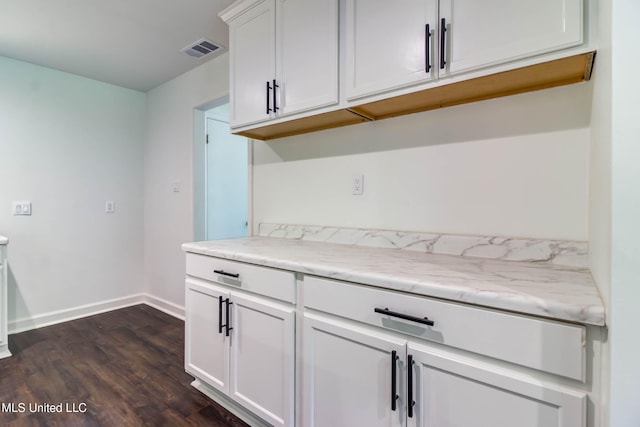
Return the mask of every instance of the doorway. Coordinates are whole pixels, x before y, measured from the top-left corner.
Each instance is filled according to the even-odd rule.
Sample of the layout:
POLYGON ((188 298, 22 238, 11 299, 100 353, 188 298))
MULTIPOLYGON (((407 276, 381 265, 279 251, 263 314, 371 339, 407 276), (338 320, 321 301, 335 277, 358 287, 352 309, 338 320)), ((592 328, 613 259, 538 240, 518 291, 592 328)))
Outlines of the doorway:
POLYGON ((194 111, 195 122, 194 143, 194 198, 195 240, 213 240, 249 236, 249 196, 250 152, 248 139, 231 134, 229 128, 229 108, 228 97, 206 105, 194 111))
POLYGON ((246 237, 248 233, 248 142, 246 138, 231 134, 229 128, 229 103, 224 104, 205 111, 206 127, 206 212, 206 240, 212 240, 239 237, 246 237))

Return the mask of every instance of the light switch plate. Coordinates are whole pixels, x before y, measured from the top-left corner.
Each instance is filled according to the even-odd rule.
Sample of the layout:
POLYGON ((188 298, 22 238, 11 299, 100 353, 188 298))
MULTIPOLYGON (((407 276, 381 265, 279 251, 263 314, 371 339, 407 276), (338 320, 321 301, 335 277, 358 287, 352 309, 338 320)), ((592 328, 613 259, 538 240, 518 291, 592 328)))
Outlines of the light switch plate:
POLYGON ((363 175, 353 175, 352 180, 352 195, 362 195, 363 193, 363 179, 364 179, 363 175))
POLYGON ((15 201, 12 205, 12 209, 13 215, 31 215, 31 202, 29 201, 15 201))

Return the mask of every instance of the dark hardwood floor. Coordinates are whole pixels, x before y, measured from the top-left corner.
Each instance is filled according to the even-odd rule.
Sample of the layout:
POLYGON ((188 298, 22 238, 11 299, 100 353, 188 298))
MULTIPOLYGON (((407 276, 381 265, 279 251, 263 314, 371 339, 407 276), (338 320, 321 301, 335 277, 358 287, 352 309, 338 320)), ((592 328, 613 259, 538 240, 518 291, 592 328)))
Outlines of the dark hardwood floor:
POLYGON ((247 425, 190 386, 193 378, 184 372, 184 322, 145 305, 140 305, 9 336, 9 347, 14 356, 0 361, 0 426, 241 426, 247 425), (62 413, 50 412, 62 408, 62 413))

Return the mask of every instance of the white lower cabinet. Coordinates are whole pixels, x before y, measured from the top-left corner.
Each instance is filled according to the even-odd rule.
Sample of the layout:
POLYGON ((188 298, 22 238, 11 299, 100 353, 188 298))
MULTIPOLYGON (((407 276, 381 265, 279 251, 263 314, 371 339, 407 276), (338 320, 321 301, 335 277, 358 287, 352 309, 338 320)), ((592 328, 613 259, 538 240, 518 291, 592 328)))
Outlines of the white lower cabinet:
POLYGON ((350 426, 497 427, 584 427, 586 423, 586 392, 549 383, 521 372, 501 367, 407 339, 379 330, 328 317, 304 313, 304 425, 316 427, 333 426, 350 426))
POLYGON ((294 421, 295 327, 295 312, 293 307, 273 302, 268 299, 233 290, 197 279, 186 278, 186 347, 185 370, 198 379, 226 395, 240 405, 274 426, 292 426, 294 421))
POLYGON ((229 344, 230 338, 223 333, 219 322, 222 306, 220 298, 226 299, 229 293, 223 289, 193 280, 187 278, 186 282, 185 311, 185 333, 186 337, 185 360, 185 370, 221 392, 228 394, 229 388, 229 344))
POLYGON ((305 312, 304 318, 303 381, 304 385, 303 396, 303 425, 311 427, 332 426, 357 426, 378 427, 405 426, 405 395, 403 390, 405 366, 404 362, 406 341, 381 332, 350 327, 332 319, 324 319, 305 312), (394 385, 393 376, 396 376, 395 390, 400 397, 395 401, 395 410, 392 405, 391 396, 394 385), (397 357, 396 364, 391 361, 397 357))
POLYGON ((187 254, 185 370, 196 378, 194 386, 255 426, 354 427, 599 427, 599 329, 446 301, 307 275, 300 281, 292 272, 191 253, 187 254))
POLYGON ((294 410, 295 324, 295 314, 293 308, 283 306, 253 297, 232 293, 233 309, 231 319, 233 326, 231 337, 230 374, 231 397, 249 410, 276 426, 292 426, 294 410))
POLYGON ((480 427, 581 427, 586 425, 586 414, 587 396, 584 392, 547 383, 530 376, 452 354, 409 342, 407 346, 408 394, 407 401, 414 402, 412 413, 408 415, 408 426, 439 427, 469 426, 480 427))

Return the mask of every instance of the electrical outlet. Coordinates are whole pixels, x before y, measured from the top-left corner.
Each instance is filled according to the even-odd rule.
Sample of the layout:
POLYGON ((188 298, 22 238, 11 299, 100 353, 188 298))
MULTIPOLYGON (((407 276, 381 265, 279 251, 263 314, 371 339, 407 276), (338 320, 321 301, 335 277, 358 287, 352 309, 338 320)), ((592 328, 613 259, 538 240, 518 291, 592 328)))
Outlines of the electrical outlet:
POLYGON ((105 201, 105 212, 108 213, 114 213, 115 211, 115 205, 114 201, 108 200, 109 201, 105 201))
POLYGON ((172 182, 172 191, 175 192, 180 192, 181 190, 181 182, 178 180, 172 182))
POLYGON ((363 175, 354 175, 352 178, 352 195, 362 195, 363 193, 363 182, 364 178, 363 175))

